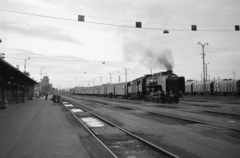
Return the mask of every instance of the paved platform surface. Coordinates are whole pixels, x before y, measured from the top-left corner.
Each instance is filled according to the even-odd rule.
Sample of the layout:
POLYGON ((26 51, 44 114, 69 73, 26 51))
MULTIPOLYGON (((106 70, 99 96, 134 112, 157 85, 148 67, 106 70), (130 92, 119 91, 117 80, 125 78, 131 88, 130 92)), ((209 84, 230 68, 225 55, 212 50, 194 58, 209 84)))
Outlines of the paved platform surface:
POLYGON ((8 109, 0 110, 0 158, 93 158, 97 157, 102 158, 107 158, 112 157, 77 121, 64 106, 57 105, 53 105, 51 101, 43 98, 33 98, 35 99, 19 104, 10 104, 8 109))

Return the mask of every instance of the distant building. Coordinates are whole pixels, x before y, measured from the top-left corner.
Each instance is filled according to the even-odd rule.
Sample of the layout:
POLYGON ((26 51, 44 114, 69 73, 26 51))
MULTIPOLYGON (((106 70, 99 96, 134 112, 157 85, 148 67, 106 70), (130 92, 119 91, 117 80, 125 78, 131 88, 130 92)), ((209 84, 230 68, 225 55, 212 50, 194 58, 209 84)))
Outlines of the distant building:
POLYGON ((41 81, 39 85, 40 85, 40 88, 41 94, 45 94, 48 93, 48 94, 52 93, 52 84, 50 84, 49 77, 48 76, 44 76, 42 80, 41 78, 41 81))

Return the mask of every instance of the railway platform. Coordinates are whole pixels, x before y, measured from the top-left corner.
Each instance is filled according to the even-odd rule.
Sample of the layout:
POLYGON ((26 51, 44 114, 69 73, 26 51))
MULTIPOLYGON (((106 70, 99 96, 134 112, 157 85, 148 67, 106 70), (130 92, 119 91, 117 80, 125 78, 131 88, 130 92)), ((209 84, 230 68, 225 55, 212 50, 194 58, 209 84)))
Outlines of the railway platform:
POLYGON ((32 100, 18 104, 10 103, 8 109, 0 109, 0 158, 18 158, 22 157, 41 158, 74 158, 93 158, 101 157, 108 158, 112 156, 98 143, 70 113, 64 106, 57 105, 53 105, 52 101, 41 98, 35 98, 32 100))

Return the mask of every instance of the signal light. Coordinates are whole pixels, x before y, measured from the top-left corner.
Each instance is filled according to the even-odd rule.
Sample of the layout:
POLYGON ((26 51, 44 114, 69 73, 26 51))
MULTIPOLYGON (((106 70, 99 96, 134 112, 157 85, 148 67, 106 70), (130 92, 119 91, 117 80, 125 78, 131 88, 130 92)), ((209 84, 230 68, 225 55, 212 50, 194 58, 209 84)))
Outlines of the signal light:
POLYGON ((239 31, 239 25, 235 25, 235 31, 239 31))
POLYGON ((192 31, 197 31, 197 25, 192 25, 192 31))
POLYGON ((141 27, 141 22, 136 22, 136 28, 141 28, 142 26, 141 27))
POLYGON ((166 34, 170 32, 168 30, 164 30, 163 33, 166 34))
POLYGON ((81 15, 78 15, 78 21, 80 21, 84 22, 84 19, 85 17, 81 15))

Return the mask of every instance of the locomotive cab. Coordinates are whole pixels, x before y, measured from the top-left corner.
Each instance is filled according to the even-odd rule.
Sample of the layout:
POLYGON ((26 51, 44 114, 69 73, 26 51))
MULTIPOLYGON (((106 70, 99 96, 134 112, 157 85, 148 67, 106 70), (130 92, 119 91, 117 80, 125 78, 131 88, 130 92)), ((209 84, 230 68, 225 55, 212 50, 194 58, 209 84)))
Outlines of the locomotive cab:
POLYGON ((179 77, 171 71, 166 71, 168 72, 163 72, 155 74, 153 74, 153 76, 148 78, 147 83, 147 89, 149 93, 148 94, 146 98, 148 98, 149 101, 158 102, 161 100, 163 102, 174 102, 178 103, 181 96, 181 94, 184 90, 184 82, 185 82, 183 77, 179 77), (182 83, 183 81, 183 85, 182 83))

